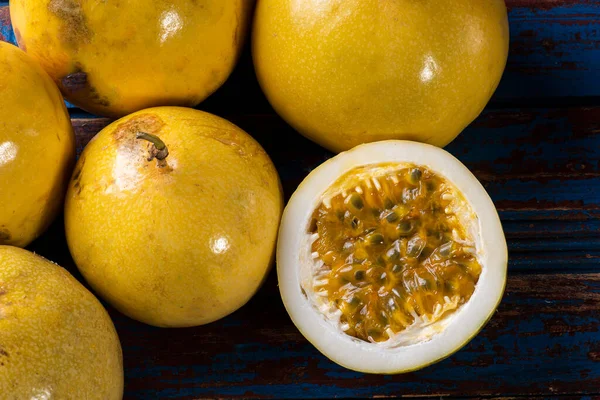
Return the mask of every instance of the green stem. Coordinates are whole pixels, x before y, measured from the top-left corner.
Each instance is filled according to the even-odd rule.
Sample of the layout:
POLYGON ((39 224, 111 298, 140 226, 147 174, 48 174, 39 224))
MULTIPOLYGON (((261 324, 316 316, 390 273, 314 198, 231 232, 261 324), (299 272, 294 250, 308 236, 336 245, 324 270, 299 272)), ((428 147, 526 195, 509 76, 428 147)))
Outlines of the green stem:
POLYGON ((160 161, 165 160, 169 154, 168 148, 162 140, 158 137, 154 135, 148 133, 142 132, 138 132, 136 136, 137 139, 142 139, 148 141, 153 144, 154 150, 151 154, 150 161, 153 157, 160 161))

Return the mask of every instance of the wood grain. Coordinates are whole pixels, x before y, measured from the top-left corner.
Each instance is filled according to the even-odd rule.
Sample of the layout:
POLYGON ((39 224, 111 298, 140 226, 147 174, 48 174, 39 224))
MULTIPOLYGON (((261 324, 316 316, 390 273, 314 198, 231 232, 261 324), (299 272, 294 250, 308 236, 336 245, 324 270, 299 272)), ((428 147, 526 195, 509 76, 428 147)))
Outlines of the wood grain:
MULTIPOLYGON (((126 376, 126 399, 267 398, 340 398, 419 396, 507 396, 577 394, 594 394, 600 386, 600 273, 584 274, 511 274, 503 301, 492 319, 479 335, 455 355, 423 370, 399 376, 378 376, 352 372, 336 365, 320 354, 293 326, 280 300, 274 270, 255 297, 244 307, 225 319, 203 327, 184 329, 158 329, 130 320, 107 306, 116 326, 123 346, 126 376)), ((49 232, 32 246, 33 250, 58 262, 81 279, 68 254, 60 221, 49 232)))
MULTIPOLYGON (((506 0, 509 11, 511 49, 504 77, 492 101, 492 105, 518 104, 525 106, 550 103, 558 98, 573 98, 591 96, 600 96, 600 45, 600 3, 596 1, 568 0, 506 0)), ((218 114, 245 112, 261 113, 271 110, 255 78, 248 44, 235 72, 223 87, 202 104, 202 108, 218 114)), ((0 2, 0 40, 15 42, 8 14, 8 7, 0 2)))
MULTIPOLYGON (((156 329, 128 319, 107 305, 122 340, 126 372, 126 399, 265 398, 458 397, 535 396, 541 398, 560 396, 564 398, 600 395, 600 195, 600 6, 596 0, 508 0, 511 34, 511 51, 505 75, 489 108, 447 149, 466 164, 485 186, 499 210, 510 250, 508 287, 501 306, 485 329, 463 349, 444 361, 418 372, 397 376, 376 376, 351 372, 332 363, 307 342, 292 324, 280 300, 274 270, 258 294, 242 309, 221 321, 202 327, 186 329, 156 329), (565 102, 596 107, 564 107, 565 102)), ((248 47, 228 83, 199 107, 230 119, 258 139, 274 161, 282 178, 287 199, 309 172, 332 155, 296 133, 272 112, 256 81, 248 47)), ((29 248, 63 266, 83 282, 68 252, 60 216, 47 233, 29 248)), ((110 121, 71 109, 79 153, 91 138, 110 121)), ((14 41, 6 2, 0 2, 0 40, 14 41)))
MULTIPOLYGON (((516 271, 600 271, 600 240, 596 234, 600 229, 600 179, 600 148, 597 144, 600 139, 600 107, 569 109, 491 110, 486 112, 453 143, 447 149, 468 166, 486 187, 500 212, 511 253, 510 268, 516 271)), ((225 115, 255 137, 270 154, 280 173, 287 199, 310 171, 333 155, 294 132, 278 116, 270 115, 225 115)), ((83 117, 72 119, 77 133, 78 151, 82 150, 91 137, 110 121, 106 119, 83 117)))
MULTIPOLYGON (((599 134, 600 108, 558 110, 536 109, 525 112, 516 110, 488 111, 449 148, 474 171, 488 187, 498 205, 506 204, 501 212, 510 247, 510 276, 505 297, 498 311, 486 328, 470 344, 447 360, 418 372, 392 377, 372 376, 348 371, 329 361, 305 340, 290 321, 280 301, 274 271, 251 303, 232 315, 209 326, 180 330, 156 329, 130 320, 109 307, 123 344, 126 368, 126 398, 134 399, 220 397, 259 398, 311 398, 381 396, 511 396, 597 393, 600 383, 600 283, 598 241, 598 200, 595 194, 582 203, 571 185, 574 181, 596 179, 600 165, 600 151, 589 141, 599 134), (527 191, 521 196, 511 193, 519 186, 538 185, 536 191, 527 191), (537 161, 528 167, 522 165, 531 146, 537 161), (585 159, 585 175, 578 166, 585 159), (563 273, 587 270, 597 273, 563 273), (544 201, 531 200, 531 193, 544 201)), ((279 170, 288 197, 307 172, 332 155, 295 133, 274 115, 228 116, 257 138, 272 156, 279 170)), ((35 243, 31 248, 64 266, 81 279, 68 253, 60 219, 49 233, 35 243)), ((80 150, 110 120, 77 116, 73 120, 80 150)))

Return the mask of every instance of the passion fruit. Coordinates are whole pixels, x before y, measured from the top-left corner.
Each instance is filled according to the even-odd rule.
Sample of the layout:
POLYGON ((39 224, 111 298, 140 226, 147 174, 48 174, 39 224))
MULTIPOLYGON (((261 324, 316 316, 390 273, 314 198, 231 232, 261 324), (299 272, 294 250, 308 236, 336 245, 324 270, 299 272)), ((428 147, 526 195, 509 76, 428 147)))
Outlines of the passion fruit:
POLYGON ((70 102, 92 113, 113 117, 120 117, 147 107, 173 105, 178 106, 195 106, 219 88, 231 73, 242 49, 254 4, 253 0, 158 1, 154 0, 104 1, 80 0, 10 0, 10 13, 19 46, 30 54, 50 75, 70 102))
POLYGON ((0 246, 0 396, 4 399, 67 399, 122 400, 124 382, 122 352, 116 330, 107 312, 93 295, 65 270, 43 258, 25 250, 9 246, 0 246))
POLYGON ((75 158, 75 139, 69 116, 60 92, 47 74, 25 53, 13 45, 0 41, 0 145, 0 244, 25 247, 42 233, 54 219, 62 207, 68 181, 75 158))
POLYGON ((191 109, 175 107, 160 107, 141 111, 116 121, 101 131, 85 148, 76 166, 66 198, 65 219, 67 242, 78 268, 97 293, 126 315, 143 322, 157 326, 180 327, 205 324, 223 317, 243 306, 257 290, 266 276, 274 256, 276 236, 283 207, 282 191, 277 171, 266 153, 254 139, 235 125, 214 115, 191 109))
POLYGON ((489 320, 500 301, 505 287, 507 264, 507 247, 499 217, 493 203, 479 182, 462 163, 441 148, 411 141, 384 141, 360 146, 330 159, 312 172, 292 196, 283 214, 277 251, 277 272, 282 299, 291 318, 303 335, 330 359, 350 369, 372 373, 399 373, 419 369, 448 356, 466 344, 489 320))
POLYGON ((507 11, 503 0, 432 0, 424 1, 404 0, 386 1, 364 0, 262 0, 258 2, 253 29, 253 56, 258 80, 272 106, 289 124, 306 137, 335 152, 349 149, 361 143, 390 139, 407 139, 445 146, 479 115, 498 85, 507 60, 509 39, 507 11))

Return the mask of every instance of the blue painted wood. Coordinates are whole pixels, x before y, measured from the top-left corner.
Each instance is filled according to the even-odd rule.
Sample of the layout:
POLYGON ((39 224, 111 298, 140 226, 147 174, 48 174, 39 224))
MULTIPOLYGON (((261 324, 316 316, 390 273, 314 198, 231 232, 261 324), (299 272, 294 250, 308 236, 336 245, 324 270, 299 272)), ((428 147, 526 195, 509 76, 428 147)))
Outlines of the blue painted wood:
POLYGON ((257 298, 239 312, 211 326, 183 331, 167 332, 131 323, 115 316, 128 357, 127 392, 131 398, 149 399, 160 398, 230 397, 262 398, 354 398, 375 395, 389 397, 404 395, 518 395, 595 392, 600 386, 600 344, 598 339, 600 326, 600 275, 575 275, 514 276, 509 279, 507 293, 499 310, 485 329, 467 346, 449 359, 418 372, 392 377, 373 376, 349 371, 326 359, 304 339, 288 321, 285 311, 276 298, 274 282, 270 281, 257 298), (148 355, 148 347, 154 350, 148 355))
MULTIPOLYGON (((550 98, 600 96, 600 43, 600 2, 593 0, 507 0, 510 21, 511 49, 506 71, 503 79, 490 105, 509 104, 516 101, 525 106, 534 101, 547 103, 550 98)), ((247 48, 238 67, 228 82, 200 107, 219 114, 226 112, 263 112, 271 110, 255 79, 250 55, 247 48)), ((10 26, 7 7, 0 4, 0 40, 16 42, 10 26)))
MULTIPOLYGON (((176 330, 157 329, 134 322, 108 307, 123 344, 126 373, 126 398, 137 399, 219 397, 261 398, 311 398, 379 396, 504 396, 600 395, 600 197, 600 107, 540 108, 535 105, 566 97, 581 97, 592 105, 600 95, 600 1, 590 0, 509 0, 511 31, 511 52, 507 70, 490 108, 447 148, 473 171, 489 192, 499 210, 510 249, 509 280, 506 295, 495 317, 471 343, 449 359, 421 371, 400 376, 374 376, 350 372, 327 360, 301 336, 289 319, 280 301, 274 272, 250 304, 225 319, 204 327, 176 330), (516 102, 532 108, 503 108, 516 102)), ((275 161, 288 197, 309 171, 333 155, 301 137, 271 112, 254 79, 250 58, 247 51, 233 76, 221 90, 200 106, 232 120, 258 139, 275 161)), ((51 229, 30 248, 67 268, 81 280, 66 246, 60 217, 51 229)), ((80 150, 108 121, 71 109, 80 150)), ((5 1, 0 3, 0 38, 14 42, 5 1)))
MULTIPOLYGON (((449 146, 448 150, 468 166, 485 186, 499 210, 508 242, 510 253, 509 269, 513 272, 573 272, 600 271, 599 237, 600 225, 600 156, 600 107, 566 109, 488 110, 449 146)), ((255 137, 263 145, 274 161, 282 179, 287 198, 310 171, 333 155, 298 134, 275 115, 264 115, 225 115, 255 137)), ((84 114, 73 115, 80 152, 91 137, 110 121, 106 119, 90 118, 84 114)))
POLYGON ((600 10, 600 2, 594 1, 550 0, 508 0, 511 36, 511 50, 504 78, 494 98, 501 100, 509 100, 517 98, 544 98, 562 96, 598 96, 600 92, 600 10))
MULTIPOLYGON (((174 330, 154 328, 131 320, 107 306, 116 326, 123 346, 126 378, 126 399, 187 399, 225 397, 248 398, 341 398, 417 396, 459 396, 530 395, 599 394, 600 382, 600 273, 584 274, 510 273, 504 298, 498 310, 483 331, 458 353, 439 363, 417 372, 396 376, 376 376, 348 371, 323 357, 293 326, 279 298, 274 270, 257 295, 244 307, 230 316, 207 326, 174 330)), ((33 250, 56 261, 82 280, 67 251, 61 220, 52 229, 32 246, 33 250)), ((539 267, 531 270, 543 272, 539 267)))

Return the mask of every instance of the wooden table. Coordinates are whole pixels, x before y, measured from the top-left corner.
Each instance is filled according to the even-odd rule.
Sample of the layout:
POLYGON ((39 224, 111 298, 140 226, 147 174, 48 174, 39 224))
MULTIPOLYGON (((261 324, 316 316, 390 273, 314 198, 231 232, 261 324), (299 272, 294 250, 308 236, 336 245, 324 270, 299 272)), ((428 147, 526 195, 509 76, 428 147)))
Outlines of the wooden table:
MULTIPOLYGON (((274 272, 253 300, 234 315, 207 326, 190 329, 170 330, 153 328, 128 319, 109 307, 123 345, 126 381, 126 399, 187 399, 213 397, 282 398, 469 396, 600 396, 600 0, 508 0, 511 30, 511 51, 505 77, 487 110, 448 148, 482 180, 500 212, 510 249, 508 285, 504 299, 493 319, 469 345, 448 359, 421 371, 397 376, 374 376, 349 371, 329 361, 304 339, 291 322, 280 301, 274 272)), ((301 137, 275 115, 258 88, 247 50, 229 83, 199 107, 230 119, 261 141, 279 169, 287 197, 309 171, 332 155, 301 137)), ((30 248, 65 267, 81 279, 67 251, 61 219, 30 248)), ((109 121, 71 109, 80 149, 109 121)), ((0 39, 14 41, 6 3, 0 3, 0 39)))

